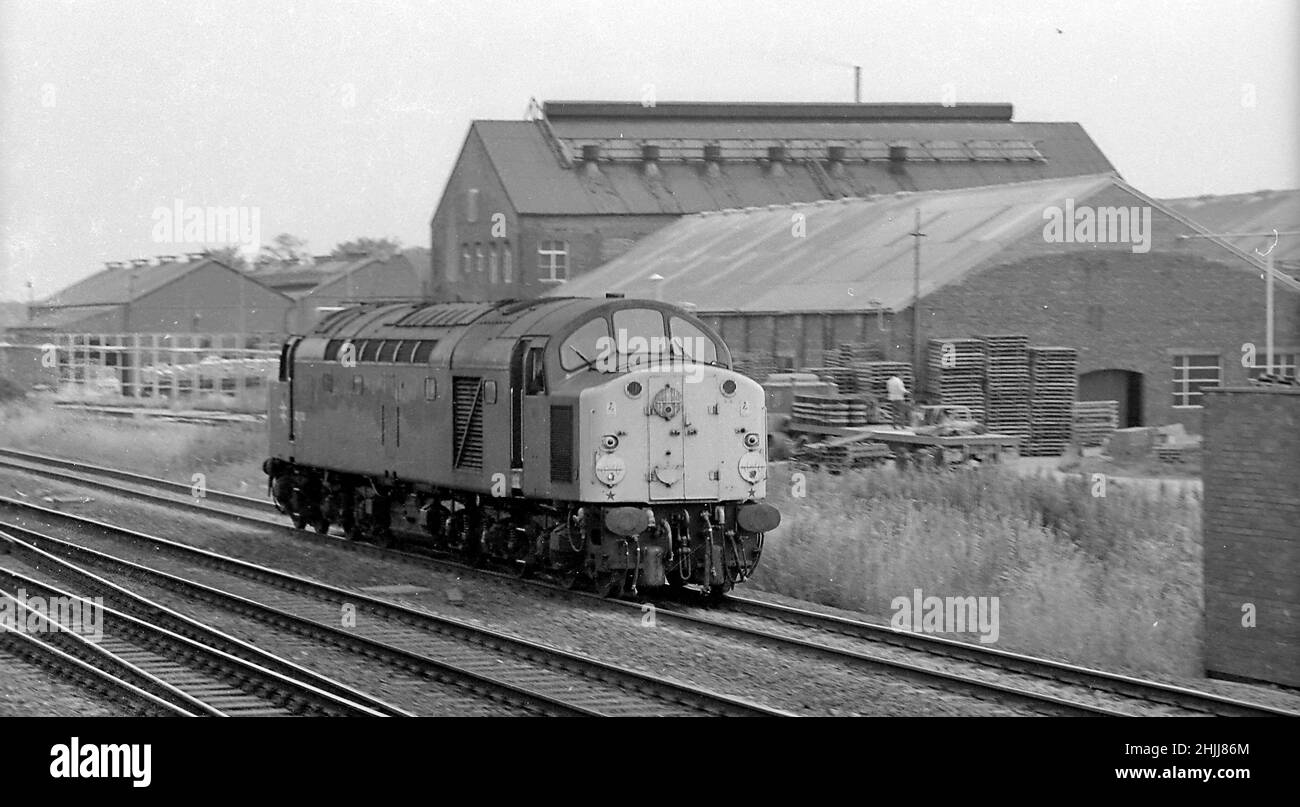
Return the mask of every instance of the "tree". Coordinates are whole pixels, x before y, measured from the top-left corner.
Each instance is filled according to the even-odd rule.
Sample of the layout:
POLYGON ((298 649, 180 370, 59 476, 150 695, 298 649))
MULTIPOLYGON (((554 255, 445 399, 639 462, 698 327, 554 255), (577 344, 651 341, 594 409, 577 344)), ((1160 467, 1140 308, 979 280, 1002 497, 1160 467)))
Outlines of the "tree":
POLYGON ((310 258, 306 240, 287 233, 281 233, 274 238, 271 244, 262 247, 257 260, 258 264, 294 264, 301 263, 310 258))
POLYGON ((332 257, 343 257, 350 253, 365 253, 378 256, 386 260, 396 254, 400 253, 402 247, 400 239, 393 237, 376 238, 366 237, 360 237, 337 245, 331 254, 332 257))

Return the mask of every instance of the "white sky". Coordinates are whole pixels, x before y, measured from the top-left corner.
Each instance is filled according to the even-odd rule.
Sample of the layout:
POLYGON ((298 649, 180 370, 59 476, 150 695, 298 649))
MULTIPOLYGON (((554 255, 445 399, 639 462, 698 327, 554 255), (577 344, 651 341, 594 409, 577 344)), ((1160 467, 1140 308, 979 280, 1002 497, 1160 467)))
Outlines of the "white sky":
POLYGON ((263 242, 284 231, 303 237, 317 254, 355 236, 397 236, 407 245, 428 245, 427 224, 472 118, 522 118, 528 99, 639 100, 649 84, 657 100, 851 101, 853 63, 864 66, 863 101, 939 102, 952 84, 960 101, 1012 102, 1017 120, 1079 121, 1130 183, 1156 197, 1300 187, 1300 5, 1293 0, 1224 2, 884 2, 669 0, 638 4, 597 1, 429 3, 257 0, 68 2, 3 0, 0 9, 0 299, 25 299, 29 279, 40 298, 102 267, 102 262, 197 248, 153 242, 153 210, 175 204, 258 207, 263 242))

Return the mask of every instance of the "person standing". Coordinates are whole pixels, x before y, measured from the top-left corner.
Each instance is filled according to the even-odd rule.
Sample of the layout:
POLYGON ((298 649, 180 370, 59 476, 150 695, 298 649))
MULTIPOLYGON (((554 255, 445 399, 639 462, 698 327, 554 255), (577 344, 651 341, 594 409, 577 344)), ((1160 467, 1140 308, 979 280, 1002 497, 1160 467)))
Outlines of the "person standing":
POLYGON ((907 405, 906 400, 907 390, 901 378, 895 375, 890 377, 886 382, 887 396, 890 406, 892 417, 892 422, 895 428, 903 428, 907 423, 907 405))

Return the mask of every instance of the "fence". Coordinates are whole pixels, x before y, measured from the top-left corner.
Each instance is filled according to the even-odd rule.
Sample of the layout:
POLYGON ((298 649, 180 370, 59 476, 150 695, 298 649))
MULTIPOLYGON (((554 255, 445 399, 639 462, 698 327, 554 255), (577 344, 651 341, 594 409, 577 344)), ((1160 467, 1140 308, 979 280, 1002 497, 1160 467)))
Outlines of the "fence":
POLYGON ((265 412, 267 382, 276 374, 281 336, 270 334, 95 334, 53 334, 48 341, 38 344, 0 344, 0 370, 14 381, 29 388, 53 390, 58 400, 89 400, 127 405, 265 412))

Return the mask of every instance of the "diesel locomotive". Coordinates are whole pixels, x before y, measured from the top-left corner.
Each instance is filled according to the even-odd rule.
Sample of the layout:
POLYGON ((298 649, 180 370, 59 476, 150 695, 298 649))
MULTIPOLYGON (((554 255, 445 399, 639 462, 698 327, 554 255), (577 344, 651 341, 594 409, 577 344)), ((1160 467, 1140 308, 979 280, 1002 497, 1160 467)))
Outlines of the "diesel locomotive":
POLYGON ((326 532, 335 524, 351 539, 382 543, 417 539, 477 561, 510 563, 522 574, 541 572, 612 595, 692 585, 717 596, 751 575, 760 557, 764 535, 780 523, 779 512, 766 502, 767 439, 764 391, 756 382, 731 370, 731 354, 717 333, 684 309, 663 302, 614 298, 556 298, 492 302, 368 304, 333 312, 308 335, 290 338, 282 348, 278 378, 269 389, 270 452, 264 466, 271 496, 297 527, 326 532))

